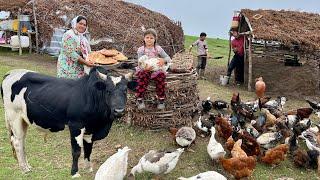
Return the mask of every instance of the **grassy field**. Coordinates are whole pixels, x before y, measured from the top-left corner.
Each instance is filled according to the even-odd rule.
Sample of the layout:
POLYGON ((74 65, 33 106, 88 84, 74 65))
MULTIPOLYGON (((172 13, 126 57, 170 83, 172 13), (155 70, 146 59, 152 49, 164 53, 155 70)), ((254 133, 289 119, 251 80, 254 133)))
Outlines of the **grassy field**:
MULTIPOLYGON (((33 168, 31 173, 26 174, 22 174, 18 166, 17 161, 13 158, 4 120, 3 104, 1 99, 0 108, 0 179, 56 179, 70 179, 71 155, 71 150, 69 140, 69 134, 67 130, 53 134, 49 134, 47 142, 44 142, 43 135, 33 127, 29 128, 27 136, 26 149, 29 162, 33 168)), ((129 154, 129 172, 142 155, 152 149, 176 148, 173 143, 169 134, 167 131, 154 132, 142 129, 138 127, 131 127, 117 121, 113 126, 107 138, 94 144, 92 159, 94 166, 94 172, 98 169, 99 165, 105 161, 109 156, 116 152, 116 145, 129 146, 132 150, 129 154)), ((208 138, 203 138, 199 137, 195 146, 191 147, 195 152, 184 152, 176 167, 170 174, 161 177, 164 179, 176 179, 181 176, 191 176, 204 171, 214 170, 225 174, 219 165, 213 166, 206 151, 206 146, 208 142, 208 138)), ((9 70, 17 68, 22 68, 34 70, 51 75, 55 75, 56 71, 55 60, 47 56, 35 55, 30 55, 17 56, 15 53, 0 52, 0 78, 9 70)), ((317 175, 315 171, 303 170, 295 168, 289 159, 279 165, 278 167, 274 168, 258 163, 252 179, 263 180, 275 179, 281 177, 290 177, 296 179, 317 179, 317 175)), ((220 99, 229 101, 233 91, 239 91, 243 100, 250 100, 255 98, 254 93, 245 91, 242 87, 237 87, 229 86, 223 87, 208 81, 199 80, 198 86, 202 100, 209 95, 213 99, 220 99)), ((209 47, 214 56, 224 56, 224 59, 217 61, 213 61, 208 66, 223 66, 226 62, 228 42, 224 40, 212 39, 208 39, 209 47)), ((307 105, 303 100, 293 99, 286 104, 286 110, 295 108, 307 105)), ((80 173, 83 179, 93 179, 95 173, 90 173, 83 169, 83 161, 80 161, 80 173)), ((151 179, 151 174, 139 174, 136 179, 151 179)), ((197 38, 186 36, 186 47, 197 38)))
MULTIPOLYGON (((213 67, 226 67, 229 54, 229 44, 228 40, 221 39, 215 38, 206 38, 207 42, 209 51, 209 55, 213 57, 224 57, 220 59, 209 59, 208 62, 208 66, 213 67)), ((185 36, 185 45, 186 49, 189 49, 190 45, 198 39, 198 37, 190 36, 185 36)), ((193 47, 192 52, 195 56, 197 55, 196 50, 198 49, 195 47, 193 47)))

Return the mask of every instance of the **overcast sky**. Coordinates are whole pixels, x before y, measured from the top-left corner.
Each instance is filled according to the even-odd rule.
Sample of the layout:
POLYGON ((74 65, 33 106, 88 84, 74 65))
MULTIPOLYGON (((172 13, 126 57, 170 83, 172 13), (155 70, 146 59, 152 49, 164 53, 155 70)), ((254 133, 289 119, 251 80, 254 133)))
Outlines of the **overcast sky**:
POLYGON ((126 1, 141 5, 155 11, 162 13, 172 19, 181 21, 185 34, 190 35, 195 35, 197 36, 203 31, 207 33, 209 37, 218 37, 227 39, 227 31, 230 26, 234 10, 239 10, 243 8, 256 9, 277 9, 295 10, 320 13, 320 0, 220 0, 222 1, 214 0, 124 0, 126 1))

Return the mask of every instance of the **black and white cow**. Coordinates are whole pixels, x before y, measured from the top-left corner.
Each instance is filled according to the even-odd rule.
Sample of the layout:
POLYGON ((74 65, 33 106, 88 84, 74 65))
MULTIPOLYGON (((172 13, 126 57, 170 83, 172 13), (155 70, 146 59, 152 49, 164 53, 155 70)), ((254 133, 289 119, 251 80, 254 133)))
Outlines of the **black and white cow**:
POLYGON ((82 147, 84 151, 84 157, 90 171, 92 171, 90 160, 90 155, 92 151, 93 142, 105 138, 108 134, 115 117, 123 115, 127 98, 127 87, 132 88, 135 83, 127 81, 127 78, 123 76, 114 76, 108 73, 108 71, 100 67, 92 68, 89 75, 76 80, 56 78, 40 74, 26 70, 12 70, 7 73, 2 83, 1 90, 4 102, 5 116, 6 126, 9 132, 13 152, 17 159, 20 167, 25 172, 30 171, 30 166, 27 161, 25 153, 25 140, 27 129, 29 125, 34 125, 42 130, 52 132, 56 132, 64 130, 66 124, 69 128, 71 139, 73 163, 72 164, 71 175, 74 177, 79 177, 78 168, 78 162, 81 152, 82 147))

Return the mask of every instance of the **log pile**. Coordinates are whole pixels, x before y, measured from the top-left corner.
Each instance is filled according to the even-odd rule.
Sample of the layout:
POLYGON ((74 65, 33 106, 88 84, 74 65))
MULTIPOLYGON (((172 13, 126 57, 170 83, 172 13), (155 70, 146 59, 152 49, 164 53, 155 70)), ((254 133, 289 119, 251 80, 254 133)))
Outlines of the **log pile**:
MULTIPOLYGON (((192 113, 195 109, 199 101, 199 95, 197 87, 197 75, 194 69, 189 69, 189 64, 193 62, 192 55, 184 53, 180 53, 173 56, 175 57, 172 60, 174 66, 183 62, 184 65, 179 66, 181 72, 171 71, 167 74, 166 83, 166 99, 165 103, 166 107, 164 110, 157 110, 157 101, 156 96, 155 85, 153 81, 150 81, 145 97, 146 109, 142 110, 137 110, 136 99, 134 92, 129 92, 128 95, 126 114, 123 120, 133 125, 142 127, 153 130, 163 129, 168 127, 191 126, 193 122, 191 117, 192 113)), ((127 73, 131 70, 122 70, 118 69, 114 70, 121 74, 127 73)))

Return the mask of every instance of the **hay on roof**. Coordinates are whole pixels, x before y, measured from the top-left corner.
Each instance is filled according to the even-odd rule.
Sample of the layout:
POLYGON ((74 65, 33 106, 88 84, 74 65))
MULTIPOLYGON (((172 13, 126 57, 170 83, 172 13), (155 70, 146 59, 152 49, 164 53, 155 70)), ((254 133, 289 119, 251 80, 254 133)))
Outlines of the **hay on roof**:
POLYGON ((254 36, 256 39, 260 39, 272 41, 278 41, 284 44, 285 46, 290 47, 298 46, 301 50, 308 51, 320 50, 320 35, 319 31, 320 27, 320 16, 319 14, 303 12, 293 11, 288 11, 282 10, 278 11, 274 10, 258 10, 242 9, 240 13, 248 18, 252 27, 254 36))

